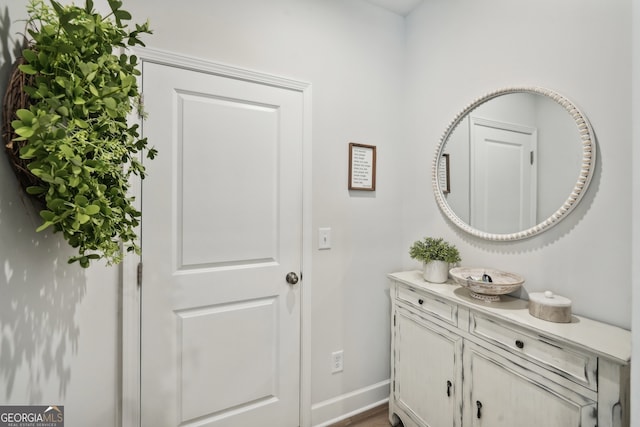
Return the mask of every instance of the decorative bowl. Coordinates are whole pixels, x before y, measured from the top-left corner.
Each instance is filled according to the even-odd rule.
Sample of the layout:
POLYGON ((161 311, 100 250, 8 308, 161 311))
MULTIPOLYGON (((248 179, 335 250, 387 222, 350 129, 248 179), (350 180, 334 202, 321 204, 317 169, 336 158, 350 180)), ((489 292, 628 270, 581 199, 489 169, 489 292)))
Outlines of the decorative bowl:
POLYGON ((500 295, 507 294, 518 290, 525 280, 520 276, 516 274, 493 269, 484 268, 455 267, 450 270, 450 274, 456 283, 468 289, 471 297, 484 301, 491 302, 500 300, 500 295))

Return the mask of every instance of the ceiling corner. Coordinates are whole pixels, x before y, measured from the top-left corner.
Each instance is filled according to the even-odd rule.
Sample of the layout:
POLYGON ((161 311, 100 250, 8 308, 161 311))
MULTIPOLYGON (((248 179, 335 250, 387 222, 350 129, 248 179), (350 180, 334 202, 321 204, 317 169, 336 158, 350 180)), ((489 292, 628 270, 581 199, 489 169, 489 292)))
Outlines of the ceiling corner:
POLYGON ((407 15, 423 2, 423 0, 365 0, 369 3, 375 5, 402 16, 406 16, 407 15))

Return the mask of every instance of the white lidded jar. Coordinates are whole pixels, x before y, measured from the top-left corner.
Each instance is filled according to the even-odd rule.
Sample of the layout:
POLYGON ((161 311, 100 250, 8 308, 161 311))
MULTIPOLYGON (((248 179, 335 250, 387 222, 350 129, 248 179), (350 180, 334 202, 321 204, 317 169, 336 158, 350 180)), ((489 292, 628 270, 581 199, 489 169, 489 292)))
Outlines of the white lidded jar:
POLYGON ((550 291, 544 291, 546 292, 533 293, 529 294, 529 313, 533 316, 547 321, 559 323, 571 323, 571 300, 565 297, 557 295, 550 291))

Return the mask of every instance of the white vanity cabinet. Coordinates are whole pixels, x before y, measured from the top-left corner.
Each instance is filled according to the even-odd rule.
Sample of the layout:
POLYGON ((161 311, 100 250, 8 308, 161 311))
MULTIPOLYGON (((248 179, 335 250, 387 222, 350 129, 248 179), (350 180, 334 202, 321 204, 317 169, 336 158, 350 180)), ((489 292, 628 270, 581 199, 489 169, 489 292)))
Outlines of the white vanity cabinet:
POLYGON ((395 353, 402 362, 395 365, 395 396, 397 405, 414 416, 418 425, 431 426, 445 426, 460 427, 461 415, 462 390, 457 386, 461 384, 462 344, 462 338, 421 318, 402 308, 397 308, 395 320, 396 342, 395 353))
POLYGON ((393 424, 400 419, 405 427, 541 427, 629 427, 629 371, 631 336, 629 331, 577 316, 569 323, 552 323, 535 318, 528 313, 527 301, 504 296, 500 302, 486 303, 471 298, 466 290, 452 283, 436 284, 424 282, 420 271, 391 273, 392 333, 390 419, 393 424))

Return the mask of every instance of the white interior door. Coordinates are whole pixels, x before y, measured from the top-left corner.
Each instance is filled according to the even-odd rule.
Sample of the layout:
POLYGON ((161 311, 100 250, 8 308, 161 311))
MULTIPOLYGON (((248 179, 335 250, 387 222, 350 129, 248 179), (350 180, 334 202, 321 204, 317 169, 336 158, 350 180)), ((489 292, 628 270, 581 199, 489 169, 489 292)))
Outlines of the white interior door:
POLYGON ((147 165, 148 175, 142 185, 142 243, 144 272, 141 293, 141 426, 269 426, 290 427, 299 425, 300 332, 300 283, 292 285, 284 279, 290 271, 300 276, 302 237, 302 168, 303 96, 300 91, 149 62, 143 64, 143 89, 147 114, 143 133, 158 150, 160 155, 147 165))
POLYGON ((537 134, 534 129, 526 130, 522 127, 515 128, 509 125, 473 118, 471 129, 470 188, 471 224, 474 228, 492 233, 511 233, 529 228, 536 224, 537 195, 536 153, 537 149, 537 134))

